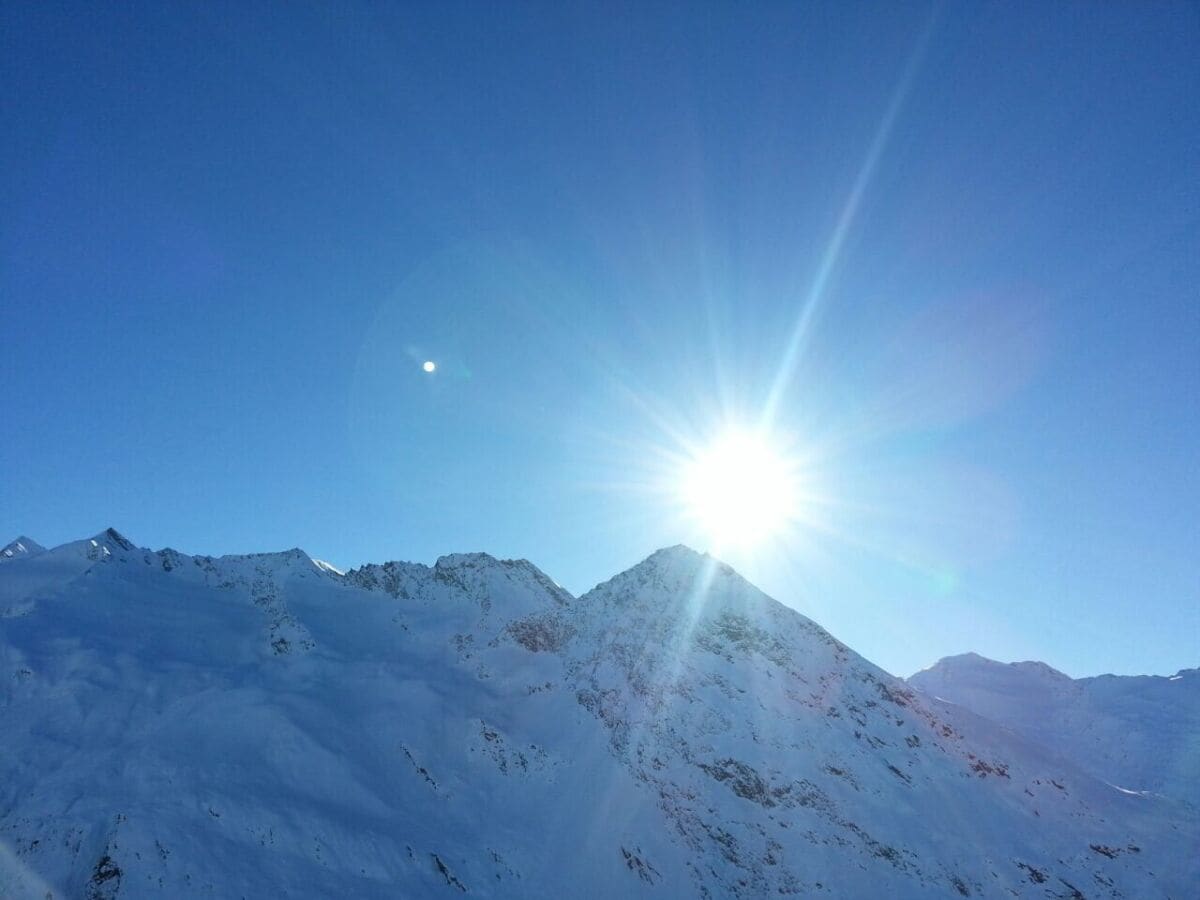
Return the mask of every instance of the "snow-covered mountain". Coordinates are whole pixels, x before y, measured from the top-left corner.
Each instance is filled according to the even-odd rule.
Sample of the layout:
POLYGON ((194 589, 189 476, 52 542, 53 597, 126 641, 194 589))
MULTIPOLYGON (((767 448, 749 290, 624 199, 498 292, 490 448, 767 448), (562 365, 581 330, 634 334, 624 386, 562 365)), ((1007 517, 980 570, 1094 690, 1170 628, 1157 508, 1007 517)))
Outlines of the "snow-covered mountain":
POLYGON ((1071 759, 1092 775, 1129 790, 1150 791, 1200 806, 1200 669, 1185 669, 1172 676, 1104 676, 1074 679, 1040 662, 1001 663, 970 653, 947 658, 907 679, 918 690, 959 705, 1010 728, 1031 741, 1071 759))
POLYGON ((574 897, 725 898, 824 894, 833 897, 1187 897, 1200 882, 1199 827, 1190 806, 1117 789, 1012 731, 957 706, 927 698, 866 661, 805 617, 762 594, 725 565, 682 547, 668 548, 576 599, 528 562, 465 554, 443 557, 433 566, 393 562, 340 573, 299 551, 215 558, 141 549, 112 531, 9 562, 0 571, 0 897, 574 897))
POLYGON ((44 552, 45 548, 28 537, 21 536, 8 543, 0 552, 0 563, 35 555, 44 552))

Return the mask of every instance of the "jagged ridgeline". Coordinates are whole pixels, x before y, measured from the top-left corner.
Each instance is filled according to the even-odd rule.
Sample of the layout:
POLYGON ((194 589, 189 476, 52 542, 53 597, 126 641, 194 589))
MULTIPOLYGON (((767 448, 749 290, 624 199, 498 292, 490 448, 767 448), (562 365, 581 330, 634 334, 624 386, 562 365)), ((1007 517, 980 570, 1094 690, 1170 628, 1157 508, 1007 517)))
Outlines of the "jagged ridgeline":
MULTIPOLYGON (((640 897, 1186 897, 1200 884, 1200 829, 1190 797, 1107 783, 1103 773, 1022 733, 921 693, 866 661, 804 616, 762 594, 725 565, 682 547, 668 548, 576 599, 529 563, 468 554, 443 557, 433 566, 392 562, 343 573, 299 551, 215 558, 146 550, 111 530, 49 550, 23 537, 0 553, 0 722, 0 896, 6 897, 640 897)), ((1194 768, 1159 786, 1187 792, 1196 785, 1194 768)))

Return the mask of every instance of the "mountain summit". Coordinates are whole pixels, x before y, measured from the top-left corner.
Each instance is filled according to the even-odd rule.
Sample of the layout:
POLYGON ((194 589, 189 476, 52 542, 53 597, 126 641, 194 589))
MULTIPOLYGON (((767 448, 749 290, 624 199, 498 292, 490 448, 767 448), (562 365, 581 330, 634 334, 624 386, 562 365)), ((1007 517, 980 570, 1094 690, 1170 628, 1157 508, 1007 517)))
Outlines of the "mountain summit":
POLYGON ((44 552, 45 548, 32 539, 23 535, 16 538, 0 550, 0 562, 29 556, 44 552))
POLYGON ((809 619, 768 597, 723 563, 683 547, 666 548, 576 599, 530 562, 459 553, 426 565, 393 561, 340 573, 298 551, 217 558, 143 549, 111 532, 8 562, 0 570, 0 671, 5 734, 0 776, 0 896, 119 898, 150 896, 558 897, 739 898, 804 895, 905 897, 1184 896, 1200 876, 1193 850, 1200 832, 1191 809, 1169 796, 1141 795, 1109 785, 1077 760, 956 705, 931 698, 868 662, 809 619))
POLYGON ((1127 790, 1156 793, 1191 805, 1200 803, 1200 669, 1185 669, 1173 676, 1104 676, 1074 679, 1040 662, 1000 663, 972 653, 940 660, 937 664, 908 678, 909 684, 929 694, 959 705, 1010 728, 1050 752, 1061 753, 1097 777, 1127 790))

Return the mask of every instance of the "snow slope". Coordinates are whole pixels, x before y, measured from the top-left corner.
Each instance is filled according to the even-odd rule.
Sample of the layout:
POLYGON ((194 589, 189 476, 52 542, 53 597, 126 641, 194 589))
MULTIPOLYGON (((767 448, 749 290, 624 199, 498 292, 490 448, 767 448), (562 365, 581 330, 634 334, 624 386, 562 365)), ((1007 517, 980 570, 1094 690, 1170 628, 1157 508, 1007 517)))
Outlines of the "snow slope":
POLYGON ((808 619, 767 597, 721 563, 679 546, 665 550, 575 599, 530 563, 468 553, 443 557, 433 566, 393 562, 340 574, 299 551, 213 558, 142 549, 113 530, 4 565, 0 581, 0 897, 557 897, 961 896, 1186 897, 1200 876, 1194 853, 1200 831, 1190 809, 1165 798, 1127 794, 963 708, 930 700, 858 656, 808 619))
POLYGON ((1095 776, 1129 790, 1156 792, 1184 802, 1200 803, 1200 669, 1185 669, 1172 676, 1101 676, 1074 680, 1040 662, 1000 663, 972 653, 944 659, 907 679, 910 684, 922 691, 960 705, 1016 731, 1029 740, 1072 759, 1095 776))

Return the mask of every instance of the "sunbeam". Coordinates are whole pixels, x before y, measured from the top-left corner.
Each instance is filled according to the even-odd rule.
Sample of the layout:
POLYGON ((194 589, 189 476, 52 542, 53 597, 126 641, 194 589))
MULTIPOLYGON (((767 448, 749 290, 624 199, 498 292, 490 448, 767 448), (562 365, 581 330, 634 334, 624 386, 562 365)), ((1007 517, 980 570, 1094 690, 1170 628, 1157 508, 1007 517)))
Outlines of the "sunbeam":
POLYGON ((840 259, 846 238, 855 220, 865 192, 871 181, 924 55, 935 24, 935 19, 931 19, 910 55, 857 174, 801 306, 799 313, 790 333, 763 408, 761 420, 764 427, 770 427, 775 420, 778 410, 797 365, 812 323, 825 295, 831 275, 840 259))

